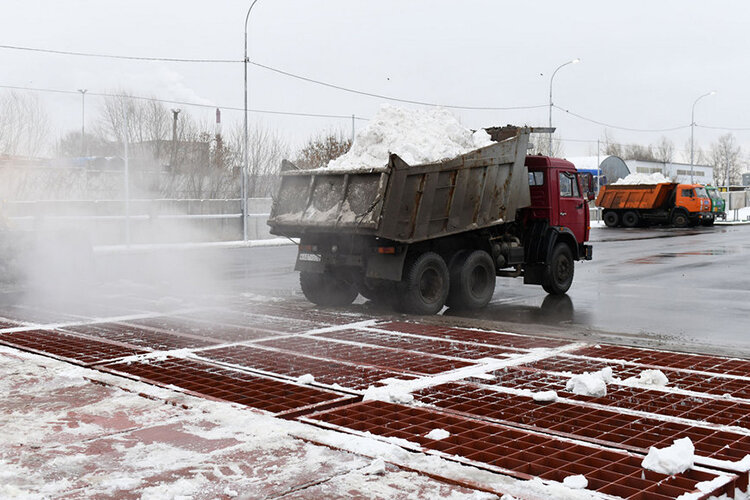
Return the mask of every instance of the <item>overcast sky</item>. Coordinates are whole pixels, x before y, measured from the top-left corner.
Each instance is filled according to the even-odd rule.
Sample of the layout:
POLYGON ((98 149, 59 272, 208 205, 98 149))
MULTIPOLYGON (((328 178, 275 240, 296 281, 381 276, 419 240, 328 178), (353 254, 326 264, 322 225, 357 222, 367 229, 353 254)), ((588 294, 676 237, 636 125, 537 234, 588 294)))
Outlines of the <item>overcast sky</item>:
MULTIPOLYGON (((556 67, 576 57, 583 62, 562 68, 554 78, 554 103, 579 115, 612 125, 607 130, 619 142, 656 143, 663 134, 681 151, 689 147, 691 108, 696 97, 715 89, 719 93, 701 100, 696 109, 697 125, 750 129, 750 34, 750 1, 538 1, 533 2, 416 0, 258 0, 250 16, 249 59, 306 77, 364 91, 412 100, 451 105, 489 107, 548 105, 550 77, 556 67), (614 128, 658 129, 685 126, 672 132, 632 132, 614 128)), ((242 59, 244 18, 251 1, 145 0, 3 0, 0 18, 0 44, 60 50, 174 58, 242 59)), ((133 94, 242 108, 243 64, 200 64, 124 61, 24 52, 0 49, 0 84, 71 90, 83 88, 98 92, 125 90, 133 94)), ((384 100, 331 89, 250 66, 250 107, 276 111, 371 117, 384 100)), ((251 119, 278 130, 296 146, 318 131, 339 129, 350 134, 352 120, 251 114, 251 119)), ((555 110, 552 120, 563 139, 595 142, 565 142, 565 156, 595 153, 596 142, 607 128, 555 110)), ((512 111, 456 111, 465 125, 471 128, 509 123, 546 126, 549 109, 543 108, 512 111)), ((45 98, 55 134, 80 127, 80 96, 47 94, 45 98)), ((726 131, 696 127, 696 144, 706 148, 726 131)), ((99 99, 87 97, 87 122, 95 119, 99 99)), ((747 153, 750 149, 750 130, 733 132, 747 153)), ((224 122, 241 122, 242 112, 225 111, 224 122)), ((208 120, 214 112, 195 108, 189 111, 208 120)))

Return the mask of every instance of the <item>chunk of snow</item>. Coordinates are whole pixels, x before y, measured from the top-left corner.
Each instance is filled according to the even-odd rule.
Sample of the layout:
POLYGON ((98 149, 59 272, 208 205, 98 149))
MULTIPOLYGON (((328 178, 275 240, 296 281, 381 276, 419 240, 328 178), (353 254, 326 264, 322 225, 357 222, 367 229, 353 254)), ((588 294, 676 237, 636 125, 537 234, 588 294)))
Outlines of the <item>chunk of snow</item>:
POLYGON ((428 439, 437 440, 441 440, 446 438, 450 436, 450 432, 443 429, 436 428, 431 431, 424 436, 428 439))
POLYGON ((568 476, 563 479, 563 484, 568 487, 574 489, 583 489, 587 488, 588 484, 588 480, 584 476, 579 474, 580 475, 572 475, 568 476))
POLYGON ((693 466, 694 460, 694 446, 690 438, 686 437, 674 441, 672 445, 662 449, 650 447, 647 455, 642 462, 642 466, 647 469, 659 473, 671 475, 683 472, 693 466))
POLYGON ((410 387, 402 382, 400 383, 392 383, 388 385, 376 387, 377 386, 371 386, 364 392, 363 401, 373 400, 403 404, 410 404, 414 399, 413 395, 410 392, 410 387))
POLYGON ((430 163, 454 157, 493 143, 487 131, 481 130, 474 132, 464 127, 452 113, 445 109, 412 110, 384 104, 366 127, 357 134, 349 152, 329 162, 328 169, 342 170, 375 168, 387 165, 390 153, 395 153, 410 165, 430 163))
POLYGON ((606 384, 613 382, 613 376, 611 367, 606 367, 596 372, 586 372, 582 374, 572 376, 566 383, 566 390, 579 395, 585 395, 597 397, 604 397, 607 393, 606 384))
POLYGON ((671 183, 672 181, 659 172, 651 174, 635 173, 630 174, 624 178, 618 180, 611 184, 618 185, 649 185, 663 183, 671 183))
POLYGON ((545 391, 537 392, 533 393, 533 400, 539 402, 553 402, 557 401, 558 397, 557 392, 553 390, 545 391))
POLYGON ((653 369, 648 369, 641 372, 638 377, 631 377, 624 380, 623 383, 628 384, 635 384, 648 385, 662 387, 667 385, 669 381, 665 374, 661 370, 653 369))
POLYGON ((385 461, 381 458, 375 458, 369 465, 362 469, 361 468, 361 473, 367 475, 384 475, 386 472, 386 466, 385 461))
POLYGON ((314 376, 308 373, 304 375, 300 376, 296 379, 296 382, 300 384, 312 384, 315 380, 314 376))

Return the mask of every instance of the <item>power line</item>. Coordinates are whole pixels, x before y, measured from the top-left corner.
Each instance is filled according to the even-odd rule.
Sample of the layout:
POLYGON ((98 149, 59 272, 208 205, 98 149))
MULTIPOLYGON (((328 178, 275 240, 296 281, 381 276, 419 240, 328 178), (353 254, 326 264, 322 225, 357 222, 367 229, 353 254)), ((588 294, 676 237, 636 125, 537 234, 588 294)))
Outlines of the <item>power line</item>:
POLYGON ((721 130, 742 131, 750 131, 750 127, 727 127, 709 126, 696 124, 695 127, 714 130, 721 130))
MULTIPOLYGON (((546 104, 527 106, 510 106, 504 107, 452 105, 405 99, 350 88, 300 75, 259 63, 249 60, 248 64, 292 78, 341 91, 396 102, 435 107, 442 107, 452 109, 492 111, 523 110, 545 108, 546 104)), ((60 55, 126 60, 143 61, 177 62, 182 63, 242 63, 242 60, 217 59, 199 59, 131 56, 96 53, 67 51, 37 48, 12 45, 0 45, 0 49, 17 50, 60 55)))
POLYGON ((643 129, 631 128, 613 125, 603 122, 588 118, 568 110, 555 105, 552 106, 557 109, 580 119, 603 126, 610 128, 635 132, 666 132, 679 130, 689 128, 690 124, 686 125, 660 129, 643 129))
MULTIPOLYGON (((244 108, 224 106, 158 98, 123 94, 88 91, 87 95, 102 97, 125 98, 168 104, 172 104, 212 109, 219 108, 223 110, 238 111, 244 111, 244 108)), ((272 110, 251 109, 247 110, 254 113, 307 117, 345 119, 352 120, 352 115, 323 114, 294 112, 289 112, 272 110)), ((73 95, 78 95, 78 91, 56 89, 25 87, 20 86, 0 85, 0 88, 16 90, 53 93, 73 95)), ((354 116, 354 119, 360 121, 366 121, 369 119, 361 117, 354 116)))

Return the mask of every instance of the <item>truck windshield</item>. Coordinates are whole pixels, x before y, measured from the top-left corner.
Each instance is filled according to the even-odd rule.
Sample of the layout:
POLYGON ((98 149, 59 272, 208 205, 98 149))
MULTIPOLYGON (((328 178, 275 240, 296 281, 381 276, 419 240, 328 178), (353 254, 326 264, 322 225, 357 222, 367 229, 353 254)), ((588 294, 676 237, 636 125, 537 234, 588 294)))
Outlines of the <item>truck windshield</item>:
POLYGON ((695 190, 696 196, 699 197, 704 198, 708 198, 709 196, 705 188, 703 187, 696 187, 695 190))
POLYGON ((718 200, 720 198, 721 198, 716 188, 706 188, 706 190, 710 198, 718 200))

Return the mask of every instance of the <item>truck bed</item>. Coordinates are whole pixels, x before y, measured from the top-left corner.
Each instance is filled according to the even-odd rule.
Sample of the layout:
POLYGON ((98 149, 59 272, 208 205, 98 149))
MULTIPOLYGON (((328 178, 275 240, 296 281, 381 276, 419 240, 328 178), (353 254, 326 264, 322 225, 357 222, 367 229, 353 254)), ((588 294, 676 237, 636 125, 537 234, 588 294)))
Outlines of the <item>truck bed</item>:
POLYGON ((616 210, 623 209, 637 209, 646 210, 663 207, 666 204, 669 196, 675 188, 676 183, 659 183, 661 184, 649 185, 642 184, 636 185, 624 185, 611 184, 602 187, 596 200, 596 205, 608 209, 616 210))
POLYGON ((283 172, 279 192, 274 201, 268 223, 273 234, 297 238, 310 231, 372 235, 400 242, 411 243, 490 226, 515 219, 517 209, 530 205, 527 170, 524 165, 531 128, 488 129, 496 143, 448 160, 434 163, 410 166, 395 154, 391 154, 387 167, 362 170, 294 170, 283 172))

